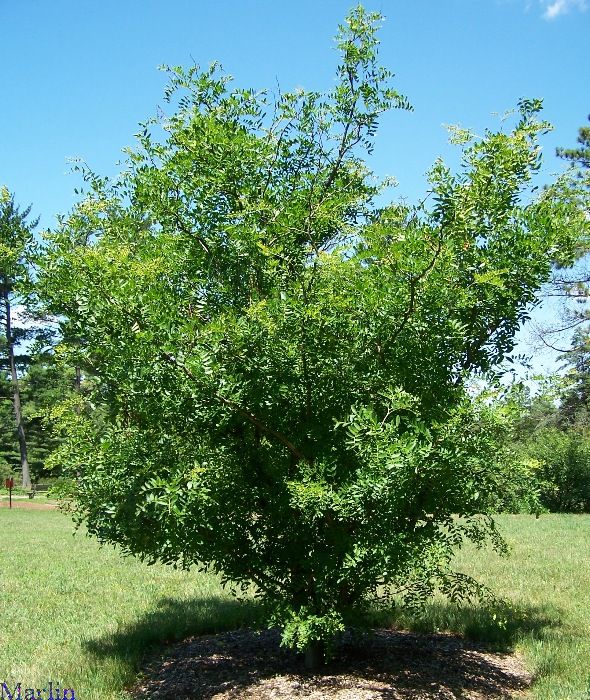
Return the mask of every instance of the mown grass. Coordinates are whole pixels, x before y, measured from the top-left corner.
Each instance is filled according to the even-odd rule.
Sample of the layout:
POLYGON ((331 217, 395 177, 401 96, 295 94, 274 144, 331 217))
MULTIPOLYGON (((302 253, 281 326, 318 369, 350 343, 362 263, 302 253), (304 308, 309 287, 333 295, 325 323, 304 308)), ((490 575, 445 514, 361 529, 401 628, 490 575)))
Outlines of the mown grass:
POLYGON ((0 681, 22 682, 24 687, 45 688, 50 680, 75 690, 76 698, 83 700, 111 700, 123 698, 122 689, 133 681, 138 665, 145 653, 159 644, 183 638, 191 634, 214 632, 254 624, 259 616, 255 604, 238 604, 212 575, 179 571, 163 566, 148 566, 131 558, 125 558, 111 548, 99 548, 96 542, 79 533, 73 536, 71 519, 56 511, 10 510, 2 508, 0 512, 0 681))
POLYGON ((458 606, 435 600, 419 615, 411 616, 403 612, 386 614, 381 621, 424 632, 451 631, 485 643, 492 648, 501 651, 515 651, 523 657, 526 665, 535 677, 532 696, 541 700, 590 700, 590 515, 541 515, 541 517, 504 515, 498 518, 500 529, 511 547, 511 555, 506 558, 484 550, 468 547, 458 553, 455 562, 457 569, 473 576, 485 584, 509 605, 505 608, 458 606))
MULTIPOLYGON (((132 681, 143 655, 155 646, 193 634, 218 631, 258 623, 261 614, 254 603, 236 603, 213 576, 158 566, 148 567, 78 534, 73 538, 71 520, 56 511, 0 510, 0 680, 23 681, 23 687, 42 687, 50 680, 75 689, 81 700, 112 700, 123 697, 122 689, 132 681)), ((538 519, 528 516, 501 516, 500 526, 513 550, 508 559, 470 548, 457 554, 457 567, 483 581, 511 604, 507 611, 455 606, 436 600, 417 618, 399 612, 380 616, 380 621, 424 631, 445 630, 463 633, 498 649, 518 651, 536 676, 532 695, 543 700, 590 700, 590 516, 547 515, 538 519)))
MULTIPOLYGON (((20 487, 17 487, 12 490, 12 502, 27 502, 31 500, 34 503, 46 503, 57 504, 57 501, 49 491, 37 491, 33 499, 29 499, 29 491, 20 487)), ((9 490, 0 485, 0 507, 8 507, 10 499, 9 490)))

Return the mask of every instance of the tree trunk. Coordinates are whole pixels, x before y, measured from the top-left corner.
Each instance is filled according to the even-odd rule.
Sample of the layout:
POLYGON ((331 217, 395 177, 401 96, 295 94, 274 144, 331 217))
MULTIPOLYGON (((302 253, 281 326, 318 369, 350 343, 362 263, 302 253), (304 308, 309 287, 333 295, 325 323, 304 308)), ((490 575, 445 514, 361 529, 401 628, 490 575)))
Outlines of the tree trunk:
POLYGON ((19 384, 14 355, 14 348, 11 325, 11 309, 8 295, 8 291, 5 286, 4 293, 5 315, 6 313, 5 325, 8 359, 10 368, 13 393, 13 406, 20 451, 22 482, 22 487, 30 490, 32 486, 31 481, 27 453, 26 438, 22 415, 19 384))
POLYGON ((325 665, 326 655, 325 643, 319 640, 315 640, 308 643, 308 644, 305 650, 305 665, 306 669, 313 670, 317 669, 325 665))

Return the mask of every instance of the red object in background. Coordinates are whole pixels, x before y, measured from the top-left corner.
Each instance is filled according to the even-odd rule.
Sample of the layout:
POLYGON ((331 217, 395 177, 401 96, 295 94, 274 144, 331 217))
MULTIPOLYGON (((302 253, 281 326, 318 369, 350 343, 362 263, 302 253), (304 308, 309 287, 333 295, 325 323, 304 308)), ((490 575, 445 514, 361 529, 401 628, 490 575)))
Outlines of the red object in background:
POLYGON ((9 507, 11 510, 12 506, 12 491, 14 484, 14 479, 12 478, 6 478, 5 481, 5 486, 9 491, 9 507))

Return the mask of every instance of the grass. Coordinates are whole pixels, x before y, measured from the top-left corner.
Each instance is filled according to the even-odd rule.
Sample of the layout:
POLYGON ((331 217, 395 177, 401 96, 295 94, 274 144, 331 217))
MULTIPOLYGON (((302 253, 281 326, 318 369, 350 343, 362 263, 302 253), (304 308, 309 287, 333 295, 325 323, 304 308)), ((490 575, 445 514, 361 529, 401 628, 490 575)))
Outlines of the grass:
MULTIPOLYGON (((109 548, 101 548, 80 534, 73 537, 70 519, 56 511, 1 510, 0 519, 0 680, 23 681, 23 687, 45 687, 49 679, 76 690, 76 697, 85 700, 113 700, 124 696, 121 689, 132 682, 144 653, 156 645, 197 633, 213 632, 257 623, 260 613, 253 603, 237 604, 211 575, 181 572, 159 566, 148 567, 109 548)), ((435 601, 418 617, 390 613, 380 619, 422 631, 447 630, 464 633, 500 649, 516 649, 536 676, 532 696, 544 700, 590 700, 590 516, 546 515, 537 520, 530 516, 501 516, 499 525, 514 550, 508 559, 467 548, 457 555, 458 568, 477 577, 510 602, 510 610, 498 612, 506 623, 499 625, 491 610, 463 608, 435 601)))
POLYGON ((1 508, 0 513, 0 681, 22 682, 24 687, 46 688, 49 680, 75 690, 76 697, 85 700, 114 700, 123 697, 121 689, 133 681, 138 665, 146 651, 158 644, 183 638, 191 634, 214 632, 255 623, 258 613, 254 604, 237 604, 212 575, 182 572, 163 566, 147 566, 136 560, 123 557, 111 548, 102 548, 82 534, 72 535, 72 522, 60 512, 1 508))
MULTIPOLYGON (((29 501, 29 490, 19 487, 15 487, 12 491, 12 499, 13 503, 16 501, 29 501)), ((40 491, 35 493, 33 502, 50 503, 56 503, 57 501, 52 497, 48 491, 40 491)), ((8 490, 2 486, 0 486, 0 503, 8 503, 10 499, 8 490)))
POLYGON ((542 625, 534 625, 525 617, 515 640, 516 648, 523 653, 530 667, 537 675, 536 694, 537 698, 560 700, 590 700, 590 516, 562 515, 555 514, 538 518, 506 515, 501 521, 506 536, 512 547, 512 556, 507 559, 485 555, 472 558, 467 551, 459 560, 461 567, 469 573, 480 575, 497 593, 513 603, 516 612, 536 614, 542 625))
POLYGON ((485 643, 496 650, 515 651, 523 657, 526 665, 535 677, 532 696, 541 700, 590 700, 590 515, 564 515, 552 514, 539 517, 505 515, 498 518, 500 529, 511 547, 511 555, 506 559, 487 550, 478 551, 472 546, 457 553, 455 564, 457 569, 473 576, 490 587, 497 596, 506 599, 507 609, 491 609, 455 606, 435 599, 421 615, 412 617, 402 612, 381 616, 381 621, 424 632, 443 631, 456 632, 485 643))

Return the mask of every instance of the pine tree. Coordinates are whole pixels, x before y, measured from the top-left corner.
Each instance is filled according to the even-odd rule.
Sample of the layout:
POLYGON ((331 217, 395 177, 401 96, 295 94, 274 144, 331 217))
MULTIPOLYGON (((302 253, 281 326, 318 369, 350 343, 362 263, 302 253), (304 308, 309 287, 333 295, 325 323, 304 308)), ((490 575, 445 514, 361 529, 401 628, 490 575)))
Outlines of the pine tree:
POLYGON ((14 201, 14 197, 4 187, 0 199, 0 321, 3 331, 3 339, 0 349, 3 364, 10 376, 13 409, 20 454, 20 466, 23 488, 31 488, 31 483, 25 427, 24 423, 19 382, 19 357, 16 353, 19 342, 26 337, 26 330, 14 326, 14 305, 18 302, 23 286, 29 282, 28 256, 34 243, 33 230, 39 221, 26 222, 31 210, 31 206, 21 211, 14 201))
MULTIPOLYGON (((578 166, 581 170, 581 175, 586 175, 587 178, 590 173, 590 125, 584 127, 580 127, 577 140, 580 145, 576 148, 557 148, 557 155, 562 158, 568 160, 578 166)), ((590 114, 587 119, 590 123, 590 114)))

